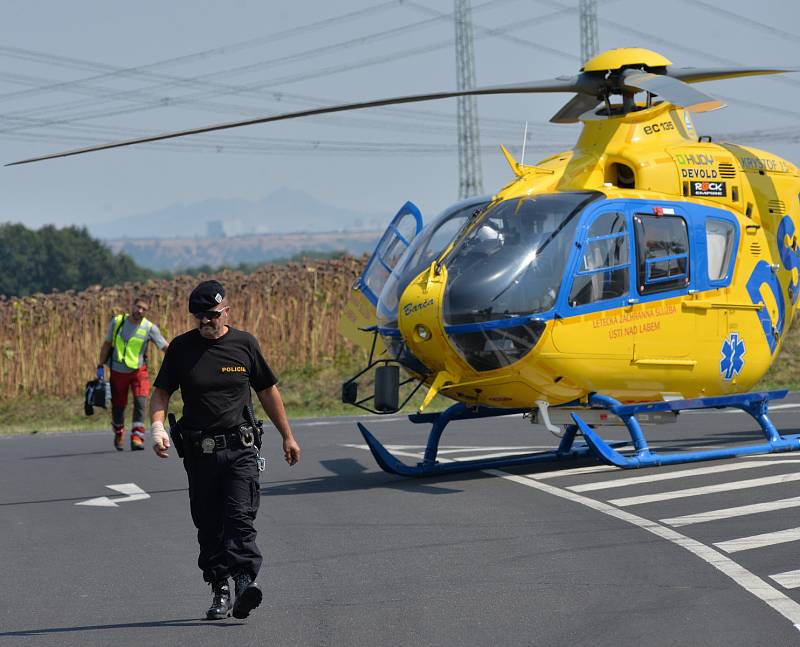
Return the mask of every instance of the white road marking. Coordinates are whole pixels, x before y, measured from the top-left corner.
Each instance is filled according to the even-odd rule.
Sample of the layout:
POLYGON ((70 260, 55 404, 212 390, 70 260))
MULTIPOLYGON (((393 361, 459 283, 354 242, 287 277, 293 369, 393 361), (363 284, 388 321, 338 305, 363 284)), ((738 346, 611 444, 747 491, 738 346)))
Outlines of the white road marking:
MULTIPOLYGON (((292 427, 298 427, 329 426, 347 424, 351 424, 355 425, 360 419, 338 419, 334 419, 303 421, 302 420, 292 421, 292 427)), ((374 418, 365 417, 363 420, 369 420, 370 424, 380 423, 403 422, 408 422, 408 418, 405 414, 400 416, 382 416, 374 418)))
POLYGON ((525 477, 513 475, 499 470, 484 470, 502 478, 582 505, 639 527, 655 535, 682 547, 729 577, 737 584, 768 605, 800 629, 800 605, 764 580, 713 548, 664 526, 658 523, 616 508, 603 502, 525 477))
MULTIPOLYGON (((546 483, 542 483, 537 479, 514 475, 500 470, 490 469, 484 472, 573 502, 634 525, 685 549, 729 577, 738 585, 778 612, 800 630, 800 605, 764 580, 713 548, 658 523, 619 509, 608 504, 546 483)), ((452 459, 443 458, 441 462, 451 462, 452 459)), ((402 453, 407 456, 419 456, 406 452, 402 453)))
MULTIPOLYGON (((643 476, 621 478, 609 481, 596 482, 567 487, 574 492, 583 492, 622 487, 646 483, 712 474, 745 469, 768 467, 773 465, 762 461, 749 461, 731 464, 710 466, 667 472, 654 473, 643 476)), ((785 462, 800 463, 800 459, 785 462)))
POLYGON ((126 497, 119 497, 112 499, 108 497, 99 497, 80 502, 75 503, 75 505, 106 507, 118 507, 119 503, 141 500, 150 498, 151 496, 134 483, 123 483, 125 484, 107 485, 108 488, 127 495, 126 497))
MULTIPOLYGON (((788 403, 790 404, 769 405, 768 410, 770 412, 780 410, 793 409, 800 408, 800 404, 796 403, 788 403)), ((722 410, 722 412, 727 413, 747 413, 739 409, 733 409, 729 410, 722 410)))
POLYGON ((599 465, 576 468, 568 468, 551 472, 535 473, 530 473, 525 475, 526 477, 537 480, 541 480, 567 476, 605 472, 612 471, 619 472, 620 468, 610 465, 599 465))
MULTIPOLYGON (((510 452, 527 453, 532 451, 552 449, 551 445, 534 445, 534 446, 486 447, 479 446, 465 447, 454 447, 440 448, 438 454, 447 454, 458 453, 467 451, 510 452)), ((475 458, 470 455, 470 459, 475 458)))
POLYGON ((761 478, 730 482, 665 492, 656 494, 635 496, 609 500, 610 504, 622 507, 689 497, 751 488, 795 481, 800 480, 800 473, 793 473, 761 478))
MULTIPOLYGON (((542 449, 550 449, 551 445, 543 446, 499 446, 495 447, 477 446, 448 446, 439 448, 438 454, 449 454, 473 451, 500 451, 507 452, 512 451, 522 453, 542 449)), ((419 450, 419 457, 421 458, 427 445, 402 445, 392 444, 390 445, 384 445, 389 451, 402 450, 410 450, 414 449, 419 450)), ((370 450, 367 444, 343 444, 342 447, 370 450)))
POLYGON ((730 553, 760 548, 777 544, 786 543, 800 540, 800 528, 791 528, 785 530, 767 533, 720 542, 715 543, 714 545, 725 552, 730 553))
POLYGON ((659 522, 675 527, 718 520, 796 507, 800 507, 800 496, 761 503, 714 510, 671 518, 661 519, 659 522))
POLYGON ((796 570, 772 575, 769 577, 774 580, 783 587, 789 589, 800 588, 800 570, 796 570))
MULTIPOLYGON (((715 414, 726 413, 746 414, 748 412, 735 408, 732 407, 724 409, 711 411, 712 410, 705 410, 693 409, 681 411, 681 415, 715 414)), ((783 410, 800 408, 800 403, 784 403, 786 404, 773 405, 769 405, 768 410, 770 412, 779 410, 783 410)))

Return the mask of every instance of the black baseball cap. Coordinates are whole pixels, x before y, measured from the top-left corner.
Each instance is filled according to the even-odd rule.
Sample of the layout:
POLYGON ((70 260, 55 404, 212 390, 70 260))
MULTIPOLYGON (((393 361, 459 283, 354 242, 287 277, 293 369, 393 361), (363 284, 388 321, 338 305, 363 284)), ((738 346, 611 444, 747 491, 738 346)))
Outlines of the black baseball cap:
POLYGON ((220 282, 213 280, 202 282, 195 287, 190 294, 188 304, 189 312, 193 314, 207 311, 212 309, 223 301, 225 297, 225 290, 220 282))

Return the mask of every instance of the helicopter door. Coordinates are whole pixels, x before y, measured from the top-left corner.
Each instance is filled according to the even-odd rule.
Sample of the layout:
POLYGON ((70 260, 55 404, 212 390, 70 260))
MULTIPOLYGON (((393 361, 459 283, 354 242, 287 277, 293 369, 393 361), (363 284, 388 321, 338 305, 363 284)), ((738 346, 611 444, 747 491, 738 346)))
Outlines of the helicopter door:
POLYGON ((625 314, 630 296, 631 254, 628 216, 621 210, 605 210, 591 217, 582 229, 582 233, 577 242, 578 251, 571 277, 565 281, 564 288, 567 292, 566 306, 558 309, 562 317, 557 319, 553 331, 553 341, 559 352, 590 356, 623 357, 630 361, 633 354, 633 336, 627 333, 625 314))
POLYGON ((681 302, 687 298, 691 278, 690 226, 684 214, 677 208, 657 206, 636 209, 633 218, 633 225, 635 242, 636 292, 634 296, 637 301, 630 310, 634 342, 634 364, 643 368, 660 368, 673 367, 679 370, 691 370, 695 365, 697 317, 687 316, 681 302))
POLYGON ((376 325, 376 308, 380 294, 393 269, 414 238, 419 234, 423 227, 423 219, 420 211, 412 202, 406 202, 393 218, 377 245, 364 270, 354 284, 352 292, 340 318, 339 333, 358 345, 369 350, 373 341, 373 334, 362 330, 376 325))
POLYGON ((423 228, 423 221, 421 213, 417 207, 411 202, 406 202, 401 208, 390 223, 375 249, 356 285, 357 289, 363 292, 372 305, 376 306, 381 292, 393 269, 411 242, 423 228))

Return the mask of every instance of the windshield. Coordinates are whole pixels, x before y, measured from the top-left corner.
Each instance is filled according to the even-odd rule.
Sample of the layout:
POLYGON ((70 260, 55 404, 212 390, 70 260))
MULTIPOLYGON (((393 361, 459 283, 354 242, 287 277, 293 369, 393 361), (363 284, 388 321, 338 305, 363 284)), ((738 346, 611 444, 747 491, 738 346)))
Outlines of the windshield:
POLYGON ((523 197, 500 202, 483 213, 466 230, 462 238, 446 259, 448 278, 444 301, 444 320, 446 325, 483 322, 545 312, 554 306, 574 240, 578 213, 590 202, 602 195, 596 192, 570 192, 523 197))
POLYGON ((397 310, 400 297, 410 282, 434 261, 449 244, 469 217, 477 210, 484 208, 489 203, 489 198, 474 198, 450 206, 420 232, 397 263, 381 292, 377 306, 378 324, 381 328, 397 328, 397 310))

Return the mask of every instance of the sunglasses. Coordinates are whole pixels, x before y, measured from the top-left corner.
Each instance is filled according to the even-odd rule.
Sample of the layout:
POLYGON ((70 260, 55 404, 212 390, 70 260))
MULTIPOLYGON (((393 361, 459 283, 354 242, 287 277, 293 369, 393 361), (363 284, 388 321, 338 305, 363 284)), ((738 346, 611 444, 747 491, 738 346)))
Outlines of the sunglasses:
POLYGON ((201 320, 205 319, 214 320, 218 318, 223 314, 225 309, 221 310, 211 310, 195 313, 192 314, 197 320, 201 320))

